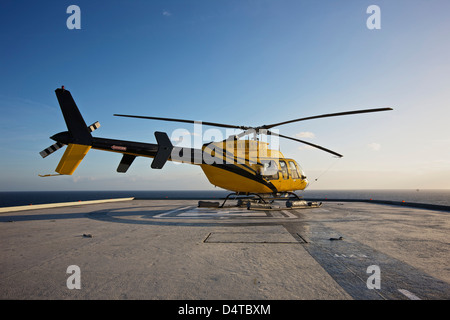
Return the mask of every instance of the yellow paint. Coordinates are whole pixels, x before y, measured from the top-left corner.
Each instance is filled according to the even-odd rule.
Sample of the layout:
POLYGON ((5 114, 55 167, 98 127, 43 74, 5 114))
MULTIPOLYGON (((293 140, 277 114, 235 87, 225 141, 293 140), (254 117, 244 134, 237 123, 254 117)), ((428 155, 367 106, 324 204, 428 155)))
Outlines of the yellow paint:
POLYGON ((258 182, 221 168, 215 167, 211 165, 200 165, 206 176, 210 182, 214 185, 224 189, 230 190, 235 192, 254 193, 269 193, 273 192, 270 188, 258 182))
POLYGON ((212 162, 208 164, 202 164, 201 167, 210 182, 214 185, 218 187, 236 192, 249 193, 268 193, 301 190, 305 189, 308 184, 303 172, 296 162, 291 159, 286 159, 280 151, 268 149, 268 143, 258 141, 246 140, 234 140, 225 142, 215 142, 203 147, 204 156, 206 155, 210 161, 215 159, 218 166, 212 166, 212 162), (267 176, 262 176, 262 162, 271 160, 275 161, 278 168, 278 179, 269 180, 267 176), (235 172, 239 169, 245 170, 245 175, 241 175, 235 172), (280 162, 287 164, 283 172, 280 162), (272 184, 272 187, 267 185, 272 184))
POLYGON ((72 175, 87 153, 91 148, 91 146, 80 145, 76 144, 69 144, 55 171, 60 174, 67 175, 72 175))

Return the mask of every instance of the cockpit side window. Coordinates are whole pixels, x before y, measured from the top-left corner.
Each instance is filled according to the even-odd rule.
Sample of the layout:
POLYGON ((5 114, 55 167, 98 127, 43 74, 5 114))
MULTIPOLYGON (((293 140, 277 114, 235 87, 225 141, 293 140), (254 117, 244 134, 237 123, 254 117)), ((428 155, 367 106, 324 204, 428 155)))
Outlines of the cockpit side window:
POLYGON ((277 163, 273 160, 262 160, 261 162, 263 165, 261 173, 263 177, 269 180, 277 180, 279 176, 278 171, 278 167, 277 163))

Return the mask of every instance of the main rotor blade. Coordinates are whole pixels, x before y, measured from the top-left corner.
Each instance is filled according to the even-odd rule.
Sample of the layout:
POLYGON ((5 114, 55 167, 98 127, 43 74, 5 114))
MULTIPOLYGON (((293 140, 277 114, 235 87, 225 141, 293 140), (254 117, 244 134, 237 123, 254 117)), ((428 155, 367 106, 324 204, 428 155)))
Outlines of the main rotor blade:
POLYGON ((291 120, 286 121, 268 125, 261 126, 261 128, 268 129, 278 126, 290 123, 301 121, 314 119, 321 118, 339 116, 357 114, 375 112, 385 111, 394 110, 391 108, 378 108, 376 109, 368 109, 351 111, 327 114, 320 115, 302 118, 291 120))
POLYGON ((114 116, 125 117, 156 120, 167 121, 175 122, 192 123, 201 123, 202 125, 217 126, 215 127, 233 128, 242 129, 243 127, 241 126, 231 125, 219 123, 210 122, 198 121, 182 119, 166 118, 156 117, 144 116, 130 115, 118 114, 114 114, 114 116))
POLYGON ((267 133, 267 134, 279 136, 283 138, 289 139, 295 141, 311 146, 319 149, 337 156, 339 157, 343 157, 343 155, 318 145, 302 140, 294 138, 287 136, 282 135, 268 130, 267 133))

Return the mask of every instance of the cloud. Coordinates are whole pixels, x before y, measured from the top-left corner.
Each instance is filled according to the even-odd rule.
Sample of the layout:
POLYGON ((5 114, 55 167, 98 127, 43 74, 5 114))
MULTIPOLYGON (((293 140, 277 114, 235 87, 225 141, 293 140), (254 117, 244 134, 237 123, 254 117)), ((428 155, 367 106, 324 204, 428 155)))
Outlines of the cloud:
POLYGON ((368 148, 374 151, 379 151, 381 149, 381 145, 378 143, 374 143, 376 142, 372 143, 371 143, 367 145, 368 148))
POLYGON ((309 150, 314 149, 314 147, 307 145, 301 145, 303 146, 299 146, 298 149, 299 150, 303 150, 301 151, 305 150, 309 150))
POLYGON ((301 132, 294 135, 298 138, 315 138, 315 134, 311 132, 301 132))
MULTIPOLYGON (((192 137, 200 137, 200 141, 202 136, 200 133, 196 132, 191 132, 186 129, 181 128, 173 131, 171 135, 170 139, 176 146, 181 147, 189 147, 189 148, 193 147, 192 140, 191 136, 192 137)), ((196 142, 196 138, 194 138, 194 143, 196 142)))
POLYGON ((168 17, 172 15, 172 13, 167 10, 163 10, 162 14, 164 14, 162 15, 168 17))

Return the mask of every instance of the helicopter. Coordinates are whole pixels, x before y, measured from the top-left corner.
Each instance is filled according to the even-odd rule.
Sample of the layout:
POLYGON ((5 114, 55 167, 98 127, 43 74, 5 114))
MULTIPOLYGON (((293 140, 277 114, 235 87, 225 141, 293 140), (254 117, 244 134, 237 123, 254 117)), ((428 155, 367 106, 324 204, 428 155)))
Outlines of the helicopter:
POLYGON ((300 139, 282 135, 272 128, 292 123, 314 119, 394 110, 389 107, 385 108, 367 109, 325 114, 288 120, 286 121, 253 127, 248 126, 170 118, 122 114, 114 114, 114 116, 152 120, 197 124, 238 130, 243 132, 237 134, 233 134, 222 141, 215 141, 203 144, 201 149, 174 146, 166 133, 158 131, 154 132, 157 143, 148 143, 93 137, 91 133, 100 127, 99 121, 87 126, 70 92, 62 86, 55 91, 68 131, 59 132, 49 138, 57 142, 39 153, 44 158, 65 146, 67 147, 56 169, 56 174, 39 175, 43 177, 65 175, 72 175, 90 149, 93 149, 123 154, 116 172, 126 173, 137 156, 152 158, 151 169, 162 169, 167 161, 173 161, 191 164, 200 166, 210 183, 217 187, 231 191, 222 205, 233 195, 237 196, 241 195, 255 197, 266 204, 266 199, 278 199, 292 196, 298 200, 302 201, 294 191, 306 189, 309 183, 301 166, 293 159, 287 158, 278 150, 269 148, 269 143, 258 137, 267 136, 279 137, 295 141, 326 152, 340 158, 342 155, 327 148, 300 139), (246 136, 253 136, 253 139, 239 139, 246 136))

